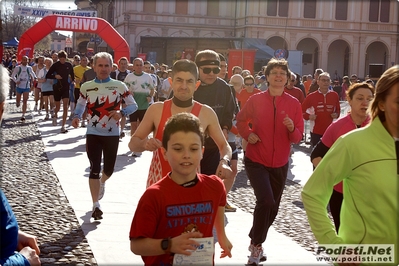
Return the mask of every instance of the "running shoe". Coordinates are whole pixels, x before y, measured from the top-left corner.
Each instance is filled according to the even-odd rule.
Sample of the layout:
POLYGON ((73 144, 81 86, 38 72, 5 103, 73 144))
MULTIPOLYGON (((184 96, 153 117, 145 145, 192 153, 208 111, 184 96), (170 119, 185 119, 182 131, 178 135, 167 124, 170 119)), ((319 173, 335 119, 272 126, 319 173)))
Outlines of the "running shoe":
POLYGON ((102 183, 100 180, 100 188, 99 193, 98 200, 101 200, 103 198, 105 191, 105 183, 102 183))
POLYGON ((230 204, 226 203, 225 208, 225 212, 236 212, 237 208, 232 207, 230 204))
POLYGON ((267 258, 264 254, 263 250, 262 245, 255 245, 251 243, 248 249, 251 253, 249 257, 248 255, 248 260, 247 265, 255 266, 259 265, 259 263, 267 260, 267 258))
POLYGON ((95 220, 99 220, 103 219, 102 215, 103 213, 100 208, 99 206, 93 206, 92 216, 94 219, 95 220))

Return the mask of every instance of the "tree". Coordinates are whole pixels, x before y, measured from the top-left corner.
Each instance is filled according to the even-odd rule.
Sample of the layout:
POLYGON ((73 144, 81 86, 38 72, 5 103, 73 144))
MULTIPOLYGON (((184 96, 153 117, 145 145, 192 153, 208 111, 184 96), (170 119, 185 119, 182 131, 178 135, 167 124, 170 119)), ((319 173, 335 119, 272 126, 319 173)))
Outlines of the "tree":
POLYGON ((2 8, 2 39, 7 40, 11 39, 16 36, 18 40, 22 34, 39 20, 39 18, 23 16, 14 15, 14 6, 16 5, 20 6, 33 7, 38 7, 43 6, 43 0, 1 0, 2 8))
POLYGON ((48 34, 48 35, 34 45, 34 50, 50 50, 51 46, 52 38, 51 39, 51 34, 48 34))

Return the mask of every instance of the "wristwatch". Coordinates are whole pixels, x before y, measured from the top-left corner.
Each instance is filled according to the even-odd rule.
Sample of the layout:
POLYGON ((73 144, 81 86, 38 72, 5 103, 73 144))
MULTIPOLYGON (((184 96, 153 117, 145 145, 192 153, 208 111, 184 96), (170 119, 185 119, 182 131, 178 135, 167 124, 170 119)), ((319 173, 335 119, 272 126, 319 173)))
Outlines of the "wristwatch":
POLYGON ((230 160, 225 158, 221 158, 220 161, 222 161, 222 160, 226 162, 226 163, 230 168, 231 164, 230 160))
POLYGON ((170 253, 172 242, 171 238, 169 237, 170 238, 166 238, 161 241, 161 247, 165 254, 170 254, 170 253))

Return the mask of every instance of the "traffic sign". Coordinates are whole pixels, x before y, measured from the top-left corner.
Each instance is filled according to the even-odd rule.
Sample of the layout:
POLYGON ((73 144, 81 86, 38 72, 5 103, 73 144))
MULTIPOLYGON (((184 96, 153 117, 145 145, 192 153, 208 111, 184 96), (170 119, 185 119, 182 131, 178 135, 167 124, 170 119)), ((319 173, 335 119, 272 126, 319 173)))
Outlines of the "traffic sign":
POLYGON ((99 37, 91 37, 90 40, 90 42, 100 43, 101 42, 101 38, 99 37))
POLYGON ((68 37, 67 39, 66 37, 66 45, 64 46, 68 47, 71 47, 72 49, 72 39, 68 37))

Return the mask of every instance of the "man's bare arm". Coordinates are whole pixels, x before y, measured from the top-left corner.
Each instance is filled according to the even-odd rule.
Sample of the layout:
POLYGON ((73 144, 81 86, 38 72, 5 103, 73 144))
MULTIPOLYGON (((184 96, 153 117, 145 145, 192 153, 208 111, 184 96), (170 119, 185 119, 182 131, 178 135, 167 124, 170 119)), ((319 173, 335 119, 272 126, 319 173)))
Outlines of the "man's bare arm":
POLYGON ((155 127, 155 122, 157 118, 161 116, 162 112, 163 103, 153 103, 147 110, 142 121, 140 123, 137 129, 131 138, 128 146, 131 151, 138 152, 142 152, 148 150, 153 151, 160 147, 158 142, 155 138, 148 139, 149 134, 154 131, 155 127))

